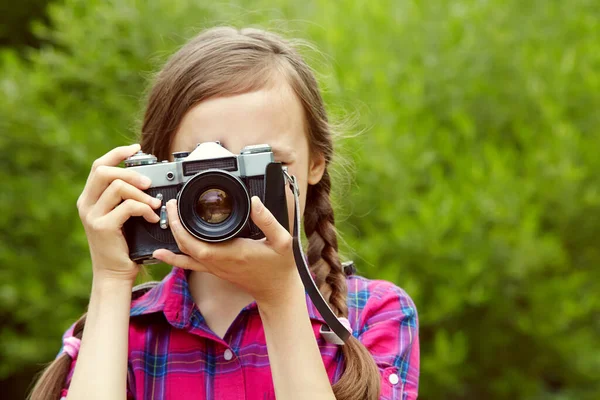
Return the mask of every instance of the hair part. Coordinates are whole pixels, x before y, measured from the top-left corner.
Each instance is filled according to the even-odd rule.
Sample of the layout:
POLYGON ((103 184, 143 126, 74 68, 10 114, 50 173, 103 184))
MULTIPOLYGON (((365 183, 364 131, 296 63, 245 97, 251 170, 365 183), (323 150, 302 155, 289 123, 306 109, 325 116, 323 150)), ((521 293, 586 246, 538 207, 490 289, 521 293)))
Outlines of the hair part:
MULTIPOLYGON (((339 257, 334 215, 330 197, 331 179, 328 168, 333 158, 333 138, 324 103, 314 73, 301 56, 293 42, 285 40, 273 33, 251 28, 238 30, 230 27, 220 27, 206 30, 191 40, 172 56, 157 75, 148 96, 147 106, 141 129, 141 147, 144 152, 153 154, 160 160, 168 159, 175 134, 185 114, 193 107, 203 101, 218 96, 232 96, 271 87, 284 78, 302 105, 305 115, 307 140, 310 154, 324 156, 326 166, 322 179, 317 184, 308 186, 304 218, 305 232, 308 238, 308 260, 311 270, 315 273, 317 285, 338 317, 348 317, 346 277, 339 257)), ((342 348, 345 364, 344 372, 332 388, 338 400, 351 400, 356 399, 375 400, 379 398, 380 378, 378 369, 370 353, 353 335, 342 348)), ((44 373, 35 388, 31 400, 58 398, 41 394, 42 388, 54 388, 63 384, 69 364, 62 354, 44 373)))

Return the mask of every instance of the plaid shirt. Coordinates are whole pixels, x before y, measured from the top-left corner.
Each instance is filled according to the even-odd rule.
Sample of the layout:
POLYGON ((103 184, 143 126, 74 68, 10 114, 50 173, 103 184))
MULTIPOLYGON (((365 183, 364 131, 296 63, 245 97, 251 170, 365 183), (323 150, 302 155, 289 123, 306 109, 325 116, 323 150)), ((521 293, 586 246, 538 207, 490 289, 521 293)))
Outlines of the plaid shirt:
MULTIPOLYGON (((191 296, 185 270, 175 267, 157 286, 132 302, 129 335, 128 375, 128 399, 191 399, 256 400, 275 399, 264 331, 255 301, 242 309, 222 339, 211 331, 191 296)), ((354 335, 371 353, 381 372, 381 400, 411 400, 417 398, 419 367, 419 350, 417 313, 413 302, 403 290, 388 282, 352 275, 347 278, 349 317, 354 335)), ((308 311, 328 376, 332 384, 338 380, 344 368, 344 361, 340 346, 327 343, 318 331, 324 321, 307 295, 308 311)), ((76 361, 74 359, 62 395, 66 396, 76 361)), ((65 333, 65 337, 72 335, 72 327, 65 333)))

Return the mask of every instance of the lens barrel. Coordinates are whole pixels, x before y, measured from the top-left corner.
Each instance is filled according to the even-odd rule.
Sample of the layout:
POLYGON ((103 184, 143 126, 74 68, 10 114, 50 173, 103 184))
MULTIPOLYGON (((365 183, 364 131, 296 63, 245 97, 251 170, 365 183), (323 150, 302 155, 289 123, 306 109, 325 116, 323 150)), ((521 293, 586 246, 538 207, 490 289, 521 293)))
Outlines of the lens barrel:
POLYGON ((236 236, 244 227, 248 221, 250 213, 250 197, 244 184, 239 178, 225 171, 217 169, 201 171, 185 183, 178 195, 178 213, 182 224, 190 234, 201 240, 209 242, 218 242, 227 240, 236 236))

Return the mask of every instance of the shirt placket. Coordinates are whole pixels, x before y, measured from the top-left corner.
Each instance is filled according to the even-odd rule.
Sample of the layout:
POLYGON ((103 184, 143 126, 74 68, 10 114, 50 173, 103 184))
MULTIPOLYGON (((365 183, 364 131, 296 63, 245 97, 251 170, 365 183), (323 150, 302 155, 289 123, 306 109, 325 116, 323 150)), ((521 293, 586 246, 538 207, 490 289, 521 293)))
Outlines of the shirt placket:
MULTIPOLYGON (((195 308, 190 317, 189 333, 202 337, 206 342, 206 347, 211 356, 208 361, 209 365, 208 372, 206 379, 206 399, 239 400, 246 400, 246 386, 244 372, 242 366, 241 360, 236 353, 236 346, 231 346, 223 339, 217 336, 210 328, 201 314, 199 310, 195 308)), ((240 316, 239 314, 231 325, 234 330, 234 337, 243 333, 237 329, 240 316)), ((229 337, 229 332, 225 337, 229 337)), ((232 343, 236 342, 234 339, 232 343)))

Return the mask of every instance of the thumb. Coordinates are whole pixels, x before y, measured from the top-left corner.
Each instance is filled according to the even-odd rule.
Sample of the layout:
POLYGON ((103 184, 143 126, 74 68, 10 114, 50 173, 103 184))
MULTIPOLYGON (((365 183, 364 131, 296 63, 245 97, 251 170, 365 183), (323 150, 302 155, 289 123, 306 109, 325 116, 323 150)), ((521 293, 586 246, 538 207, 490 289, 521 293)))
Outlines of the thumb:
POLYGON ((285 250, 285 249, 291 241, 291 237, 289 233, 277 220, 256 195, 251 198, 251 219, 264 234, 268 240, 276 250, 285 250))

